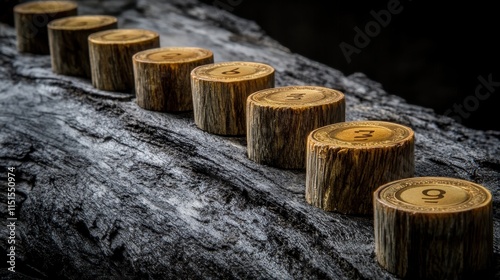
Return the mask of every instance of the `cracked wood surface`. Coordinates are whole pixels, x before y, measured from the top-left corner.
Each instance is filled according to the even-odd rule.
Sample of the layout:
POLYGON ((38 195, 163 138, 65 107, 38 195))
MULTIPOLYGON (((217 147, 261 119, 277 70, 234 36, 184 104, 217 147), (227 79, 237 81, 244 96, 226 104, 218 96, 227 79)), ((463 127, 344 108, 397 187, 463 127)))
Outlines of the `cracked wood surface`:
MULTIPOLYGON (((52 72, 49 55, 18 54, 14 27, 2 24, 0 28, 0 149, 1 182, 7 182, 6 168, 14 166, 17 182, 16 275, 7 271, 4 263, 0 275, 12 279, 222 279, 396 279, 377 265, 374 254, 373 218, 325 212, 305 203, 305 172, 284 170, 257 164, 246 158, 246 138, 217 136, 202 131, 194 125, 192 113, 169 114, 144 110, 137 106, 133 94, 96 90, 88 79, 57 75, 52 72)), ((415 176, 443 176, 467 179, 483 185, 492 192, 494 200, 494 274, 499 275, 499 236, 500 132, 468 129, 428 109, 406 103, 403 99, 385 92, 382 86, 360 73, 347 76, 336 70, 291 52, 269 37, 254 23, 194 1, 145 1, 79 1, 79 14, 112 14, 118 16, 120 28, 146 28, 159 32, 161 46, 195 46, 213 50, 215 61, 247 60, 267 63, 276 69, 276 86, 299 85, 316 85, 341 90, 346 96, 346 120, 380 120, 396 122, 411 127, 415 132, 415 176)), ((0 228, 2 253, 7 251, 7 227, 0 228)), ((2 187, 1 214, 6 215, 6 188, 2 187)))

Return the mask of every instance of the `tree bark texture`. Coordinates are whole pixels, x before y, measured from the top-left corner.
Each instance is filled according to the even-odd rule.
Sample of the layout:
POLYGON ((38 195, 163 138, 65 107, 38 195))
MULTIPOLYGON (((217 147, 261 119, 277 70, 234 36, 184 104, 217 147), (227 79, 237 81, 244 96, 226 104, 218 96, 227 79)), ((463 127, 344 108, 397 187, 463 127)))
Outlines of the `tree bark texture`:
POLYGON ((49 42, 52 70, 56 73, 64 75, 78 76, 87 78, 91 78, 91 73, 88 43, 88 36, 93 33, 105 30, 118 28, 117 18, 112 16, 92 15, 94 16, 80 16, 68 17, 61 19, 51 21, 48 25, 48 30, 49 42))
POLYGON ((78 13, 78 3, 74 1, 35 1, 33 2, 23 3, 19 4, 14 7, 14 22, 17 33, 17 48, 19 52, 38 54, 50 54, 50 50, 49 43, 47 25, 50 21, 69 16, 76 16, 78 13))
MULTIPOLYGON (((404 279, 460 279, 487 278, 491 273, 491 269, 493 249, 493 215, 491 195, 475 190, 471 193, 470 198, 464 203, 452 203, 447 207, 435 207, 439 204, 426 204, 416 200, 417 204, 393 205, 392 200, 400 202, 402 198, 392 198, 388 201, 381 193, 388 185, 407 184, 406 189, 411 192, 415 180, 432 182, 442 180, 453 181, 454 179, 435 177, 422 177, 420 178, 410 178, 394 181, 378 189, 374 194, 374 219, 376 250, 377 259, 382 266, 404 279), (465 208, 466 204, 473 205, 465 208)), ((431 184, 431 186, 422 187, 435 192, 439 186, 431 184)), ((447 196, 453 196, 450 190, 441 192, 447 196)))
POLYGON ((264 89, 275 87, 275 71, 272 66, 260 63, 241 61, 236 62, 225 62, 201 66, 194 69, 191 74, 191 83, 193 103, 194 121, 199 128, 212 134, 231 136, 241 136, 246 134, 246 103, 248 96, 257 91, 264 89), (257 73, 253 72, 258 69, 257 73))
POLYGON ((137 28, 118 28, 120 29, 106 30, 91 34, 88 38, 88 42, 91 71, 91 78, 93 86, 98 89, 118 92, 133 93, 135 89, 133 63, 132 57, 137 53, 145 50, 160 47, 160 41, 159 34, 155 31, 137 28))
POLYGON ((316 128, 345 120, 345 98, 343 93, 332 89, 312 86, 289 86, 262 90, 252 94, 247 100, 247 143, 248 157, 257 163, 287 169, 305 169, 306 140, 309 133, 316 128))
POLYGON ((199 48, 179 47, 168 47, 166 48, 156 48, 136 53, 133 57, 135 88, 137 103, 141 108, 148 110, 168 112, 180 112, 193 110, 193 103, 191 85, 191 71, 195 68, 202 65, 213 63, 213 53, 209 50, 199 48))
MULTIPOLYGON (((219 136, 197 129, 192 112, 174 114, 145 110, 138 106, 134 94, 96 89, 88 79, 59 75, 52 72, 50 56, 24 54, 17 52, 15 28, 2 24, 0 32, 0 182, 7 182, 6 168, 15 166, 16 186, 16 275, 3 267, 0 276, 10 279, 113 279, 398 279, 378 265, 374 253, 373 219, 327 212, 310 205, 305 201, 305 172, 264 166, 247 158, 245 137, 219 136)), ((417 176, 427 175, 456 177, 479 182, 493 192, 495 275, 500 273, 498 258, 500 242, 498 213, 500 182, 500 132, 469 129, 429 109, 409 104, 402 99, 384 91, 383 86, 358 73, 347 76, 336 70, 291 52, 266 35, 255 23, 193 0, 145 1, 79 1, 82 14, 115 14, 121 28, 144 28, 157 31, 161 37, 161 46, 196 46, 212 50, 217 61, 263 61, 276 68, 276 86, 314 84, 342 90, 346 96, 346 120, 380 119, 404 124, 413 128, 416 134, 415 171, 417 176)), ((8 228, 1 226, 0 252, 7 252, 8 228)), ((6 210, 6 188, 1 187, 2 218, 6 210)))
POLYGON ((383 184, 396 180, 413 176, 415 167, 414 150, 415 145, 414 132, 408 127, 404 127, 397 123, 373 121, 356 121, 352 122, 343 122, 322 127, 311 132, 307 137, 306 160, 306 201, 312 205, 327 211, 335 211, 345 214, 373 216, 373 203, 372 196, 374 191, 383 184), (328 135, 333 132, 346 133, 341 137, 335 138, 328 135), (400 135, 386 133, 386 127, 393 129, 393 133, 400 131, 400 135), (373 137, 375 141, 364 138, 355 139, 355 137, 373 137), (381 135, 380 139, 377 139, 377 134, 381 135))

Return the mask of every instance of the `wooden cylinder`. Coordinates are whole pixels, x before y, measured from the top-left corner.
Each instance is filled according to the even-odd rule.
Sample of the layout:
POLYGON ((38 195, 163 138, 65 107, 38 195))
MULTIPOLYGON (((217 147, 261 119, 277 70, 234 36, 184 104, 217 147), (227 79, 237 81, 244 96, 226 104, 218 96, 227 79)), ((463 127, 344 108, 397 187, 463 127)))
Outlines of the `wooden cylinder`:
POLYGON ((50 54, 49 43, 47 28, 48 23, 53 20, 65 17, 78 15, 76 2, 68 1, 32 1, 20 4, 19 4, 14 7, 14 16, 17 40, 17 48, 19 52, 38 54, 50 54))
POLYGON ((372 195, 376 188, 388 182, 413 176, 414 172, 414 131, 410 128, 396 123, 379 121, 351 121, 321 127, 311 132, 307 138, 306 173, 306 201, 310 204, 326 211, 333 211, 345 214, 360 215, 371 215, 373 211, 372 195))
POLYGON ((67 17, 51 21, 47 26, 48 30, 51 59, 51 63, 53 72, 64 75, 77 76, 91 78, 91 74, 88 43, 88 36, 99 31, 117 28, 117 18, 113 16, 97 15, 84 15, 80 16, 75 16, 67 17))
POLYGON ((394 181, 379 187, 373 194, 375 250, 378 263, 387 270, 403 279, 489 279, 490 270, 493 258, 493 221, 492 198, 491 193, 484 187, 475 183, 460 179, 441 177, 417 177, 394 181))
POLYGON ((201 48, 191 47, 166 47, 146 50, 135 54, 133 57, 136 99, 137 104, 143 108, 149 110, 169 112, 184 111, 191 111, 193 107, 190 74, 193 69, 202 65, 214 63, 213 53, 209 50, 201 48))
POLYGON ((132 58, 134 54, 144 50, 160 47, 159 33, 150 30, 140 29, 112 29, 94 33, 88 36, 90 65, 91 67, 91 77, 93 86, 98 89, 110 91, 123 92, 128 91, 132 92, 135 90, 134 83, 133 62, 132 58))
POLYGON ((255 62, 236 61, 234 62, 222 62, 200 66, 194 69, 191 74, 194 120, 196 125, 201 129, 213 134, 238 136, 245 135, 246 131, 246 116, 245 111, 247 98, 251 94, 262 89, 274 87, 275 80, 274 75, 275 71, 274 68, 267 64, 255 62))
POLYGON ((345 97, 342 92, 328 88, 316 86, 287 86, 283 87, 266 89, 251 94, 247 100, 247 154, 250 159, 258 163, 285 169, 301 169, 305 168, 306 140, 309 133, 317 128, 345 120, 345 97))

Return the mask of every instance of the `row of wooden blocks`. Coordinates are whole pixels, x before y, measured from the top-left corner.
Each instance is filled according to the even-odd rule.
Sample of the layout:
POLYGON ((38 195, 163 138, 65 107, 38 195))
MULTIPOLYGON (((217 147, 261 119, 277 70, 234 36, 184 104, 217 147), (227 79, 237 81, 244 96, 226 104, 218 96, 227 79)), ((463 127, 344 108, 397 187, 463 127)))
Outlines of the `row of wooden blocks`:
POLYGON ((159 34, 151 30, 118 28, 116 17, 104 15, 77 15, 77 4, 67 1, 43 1, 18 5, 14 10, 19 52, 50 54, 53 72, 60 74, 90 78, 94 87, 101 90, 121 92, 135 92, 137 105, 147 110, 166 112, 193 111, 195 124, 203 130, 216 135, 247 136, 247 157, 258 163, 285 169, 306 169, 305 197, 307 202, 326 211, 334 211, 346 214, 374 216, 376 252, 378 262, 389 271, 403 277, 414 276, 424 279, 441 279, 485 270, 491 265, 493 244, 491 195, 487 189, 475 183, 453 178, 427 177, 414 177, 414 150, 415 136, 412 128, 396 123, 376 120, 356 121, 345 121, 345 97, 342 91, 319 86, 292 86, 275 87, 275 68, 262 62, 242 61, 215 62, 212 50, 196 47, 160 47, 159 34), (41 15, 48 17, 47 26, 38 26, 38 32, 33 28, 41 15))

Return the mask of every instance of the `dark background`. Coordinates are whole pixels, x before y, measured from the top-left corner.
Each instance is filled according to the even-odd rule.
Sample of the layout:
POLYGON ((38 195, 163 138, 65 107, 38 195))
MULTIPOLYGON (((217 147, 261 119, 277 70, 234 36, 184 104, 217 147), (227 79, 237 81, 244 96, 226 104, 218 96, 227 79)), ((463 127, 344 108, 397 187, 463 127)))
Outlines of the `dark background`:
MULTIPOLYGON (((486 2, 470 1, 446 3, 402 0, 398 1, 309 1, 217 0, 201 0, 205 3, 221 7, 236 15, 256 21, 270 36, 292 51, 328 65, 348 75, 357 72, 364 72, 370 79, 380 82, 388 93, 398 95, 404 98, 410 103, 432 108, 440 115, 451 109, 450 117, 461 116, 454 111, 454 104, 462 106, 466 117, 460 117, 461 123, 469 127, 484 130, 500 130, 500 123, 496 114, 499 101, 500 84, 495 89, 499 89, 480 100, 475 97, 475 89, 480 83, 478 76, 500 82, 499 52, 500 27, 498 20, 500 13, 494 1, 486 2), (338 45, 343 42, 354 46, 355 26, 364 31, 366 25, 375 19, 369 11, 387 10, 389 2, 399 2, 400 13, 392 14, 390 22, 371 38, 369 43, 356 54, 352 54, 349 64, 338 45)), ((488 92, 484 87, 480 93, 486 96, 488 92)))
MULTIPOLYGON (((480 83, 478 76, 500 82, 500 51, 500 27, 498 20, 500 13, 493 1, 474 1, 446 3, 413 0, 333 1, 320 0, 312 1, 256 0, 200 0, 205 3, 217 6, 238 16, 253 20, 270 36, 292 51, 335 68, 347 75, 357 72, 364 72, 370 79, 380 82, 388 93, 403 97, 410 103, 434 109, 437 114, 447 114, 455 118, 468 127, 483 130, 500 130, 500 123, 496 114, 499 103, 500 84, 488 92, 484 87, 481 89, 482 101, 475 96, 475 89, 480 83), (385 27, 378 24, 380 30, 373 30, 368 43, 350 56, 350 64, 346 59, 339 45, 343 42, 355 47, 356 27, 364 32, 366 26, 376 22, 371 10, 378 13, 383 10, 388 10, 389 3, 399 3, 399 13, 393 14, 385 27), (455 111, 455 106, 462 106, 462 116, 455 111)), ((7 22, 11 21, 6 12, 21 0, 1 0, 0 21, 7 22)))

